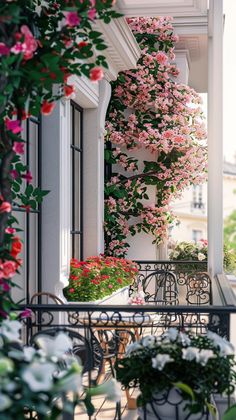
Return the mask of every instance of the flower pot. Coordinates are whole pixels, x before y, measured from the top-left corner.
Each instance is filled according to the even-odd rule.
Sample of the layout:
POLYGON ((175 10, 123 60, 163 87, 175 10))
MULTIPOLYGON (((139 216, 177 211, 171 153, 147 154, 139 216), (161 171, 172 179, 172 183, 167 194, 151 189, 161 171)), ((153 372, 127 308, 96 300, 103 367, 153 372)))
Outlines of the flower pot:
POLYGON ((95 305, 126 305, 128 304, 129 294, 129 286, 125 286, 115 291, 110 295, 94 301, 81 302, 79 301, 69 301, 67 302, 71 304, 82 305, 86 305, 90 304, 95 305))
POLYGON ((183 400, 180 392, 177 389, 173 388, 169 392, 163 393, 157 393, 153 394, 153 400, 144 407, 139 407, 138 410, 139 415, 138 420, 158 420, 156 419, 165 420, 176 420, 174 419, 183 420, 214 420, 210 414, 203 414, 199 413, 190 415, 188 409, 184 410, 185 406, 188 401, 183 400))

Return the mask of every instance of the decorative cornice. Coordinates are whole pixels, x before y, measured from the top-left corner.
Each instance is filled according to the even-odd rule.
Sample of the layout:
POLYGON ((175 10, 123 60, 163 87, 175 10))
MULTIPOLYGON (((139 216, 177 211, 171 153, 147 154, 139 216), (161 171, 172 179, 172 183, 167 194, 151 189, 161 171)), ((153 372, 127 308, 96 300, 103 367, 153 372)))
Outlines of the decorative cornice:
POLYGON ((127 69, 136 68, 136 65, 141 53, 139 46, 126 21, 123 17, 122 18, 114 19, 107 25, 100 21, 98 21, 96 25, 98 29, 102 32, 105 42, 108 48, 102 52, 106 58, 108 62, 109 68, 106 72, 106 78, 108 81, 115 80, 119 72, 127 70, 127 69))
POLYGON ((99 87, 98 83, 93 83, 89 81, 86 77, 71 76, 69 80, 69 83, 74 84, 76 96, 75 95, 74 101, 79 104, 82 108, 95 108, 98 106, 99 98, 99 87))
POLYGON ((127 16, 159 16, 161 15, 177 17, 198 16, 203 16, 207 14, 207 10, 208 4, 207 0, 146 0, 118 0, 117 4, 120 11, 127 16))

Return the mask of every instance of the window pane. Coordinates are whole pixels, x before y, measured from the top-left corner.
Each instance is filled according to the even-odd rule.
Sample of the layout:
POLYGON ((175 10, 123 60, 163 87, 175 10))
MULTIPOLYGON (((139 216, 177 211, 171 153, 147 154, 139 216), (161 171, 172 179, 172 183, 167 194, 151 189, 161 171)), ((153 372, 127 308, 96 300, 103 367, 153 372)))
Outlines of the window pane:
POLYGON ((82 129, 82 110, 75 104, 71 102, 71 183, 72 205, 71 229, 72 239, 72 257, 82 259, 82 228, 83 230, 82 221, 82 139, 81 135, 82 129))
POLYGON ((73 142, 74 146, 80 148, 82 147, 81 142, 81 113, 78 109, 74 108, 74 137, 73 142))

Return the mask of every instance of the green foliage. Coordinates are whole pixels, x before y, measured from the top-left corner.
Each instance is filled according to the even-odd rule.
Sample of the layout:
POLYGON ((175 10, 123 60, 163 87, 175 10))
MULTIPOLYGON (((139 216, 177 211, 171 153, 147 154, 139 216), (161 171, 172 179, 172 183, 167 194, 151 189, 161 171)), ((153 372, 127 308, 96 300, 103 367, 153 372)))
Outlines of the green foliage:
MULTIPOLYGON (((22 122, 32 116, 39 117, 41 112, 45 115, 49 115, 55 106, 53 102, 65 96, 70 99, 74 89, 68 82, 68 78, 72 75, 89 77, 95 81, 100 79, 104 75, 101 67, 108 68, 105 57, 101 53, 106 47, 102 34, 94 29, 94 23, 97 18, 107 23, 121 15, 112 10, 112 0, 97 0, 93 3, 89 0, 56 0, 19 0, 0 2, 0 14, 1 18, 0 31, 1 56, 0 65, 0 205, 8 206, 8 210, 0 212, 0 263, 12 260, 9 252, 11 243, 14 239, 14 234, 5 234, 6 227, 10 228, 18 222, 9 216, 9 205, 29 211, 37 211, 44 197, 49 192, 35 187, 31 181, 31 175, 19 155, 24 153, 23 149, 26 142, 21 138, 22 122), (95 73, 90 72, 95 69, 95 73)), ((11 279, 13 273, 9 273, 9 277, 2 280, 1 272, 0 297, 1 317, 7 314, 14 303, 11 297, 10 289, 14 284, 11 279)))

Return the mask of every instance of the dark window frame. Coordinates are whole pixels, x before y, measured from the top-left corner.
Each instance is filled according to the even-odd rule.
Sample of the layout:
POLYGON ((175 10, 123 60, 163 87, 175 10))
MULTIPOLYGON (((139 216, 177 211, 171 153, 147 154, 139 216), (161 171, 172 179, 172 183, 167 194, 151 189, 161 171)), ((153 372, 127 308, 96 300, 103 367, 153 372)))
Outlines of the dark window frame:
MULTIPOLYGON (((37 274, 36 291, 38 293, 42 291, 42 211, 42 205, 38 203, 38 209, 36 210, 31 209, 27 211, 26 209, 13 206, 13 211, 17 213, 18 212, 24 213, 26 218, 25 225, 25 241, 24 243, 26 260, 22 262, 25 264, 25 280, 26 288, 25 292, 26 294, 25 299, 27 304, 31 303, 30 302, 30 243, 31 238, 30 225, 30 214, 37 214, 37 266, 36 270, 37 274)), ((31 116, 30 118, 26 120, 26 139, 25 137, 26 145, 26 164, 29 170, 31 170, 30 163, 30 122, 37 125, 38 128, 37 137, 37 187, 41 189, 42 183, 42 122, 41 117, 35 117, 31 116)))
POLYGON ((72 115, 71 122, 71 142, 70 147, 72 152, 71 159, 72 164, 71 171, 71 185, 72 195, 71 204, 72 208, 71 217, 71 228, 70 232, 72 240, 72 257, 75 258, 75 239, 78 235, 80 239, 80 255, 76 257, 80 260, 83 260, 83 197, 83 109, 77 104, 73 101, 71 101, 71 111, 72 115), (77 224, 75 218, 76 213, 75 208, 76 204, 75 199, 76 177, 75 176, 75 157, 78 152, 80 157, 79 178, 79 197, 80 213, 79 230, 75 228, 77 224), (80 112, 80 147, 75 146, 75 112, 80 112))

